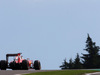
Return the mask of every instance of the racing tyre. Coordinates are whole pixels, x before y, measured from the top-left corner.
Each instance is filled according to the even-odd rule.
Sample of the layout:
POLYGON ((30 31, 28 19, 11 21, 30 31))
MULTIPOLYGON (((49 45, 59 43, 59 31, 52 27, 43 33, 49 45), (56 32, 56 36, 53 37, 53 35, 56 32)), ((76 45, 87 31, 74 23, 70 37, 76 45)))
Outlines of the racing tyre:
POLYGON ((22 69, 27 70, 29 69, 29 64, 27 60, 23 60, 22 63, 22 69))
POLYGON ((6 70, 7 64, 8 63, 4 60, 1 60, 1 70, 6 70))
POLYGON ((40 70, 41 68, 41 66, 40 61, 36 60, 34 62, 34 69, 36 70, 40 70))
POLYGON ((0 70, 1 68, 1 60, 0 62, 0 70))

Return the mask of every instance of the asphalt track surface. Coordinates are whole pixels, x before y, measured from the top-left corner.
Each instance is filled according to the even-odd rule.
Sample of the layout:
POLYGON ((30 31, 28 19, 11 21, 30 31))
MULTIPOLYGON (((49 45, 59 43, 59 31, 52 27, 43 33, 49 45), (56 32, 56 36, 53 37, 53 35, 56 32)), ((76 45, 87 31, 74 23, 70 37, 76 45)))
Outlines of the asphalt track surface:
POLYGON ((30 73, 42 72, 51 71, 49 70, 0 70, 0 75, 18 75, 30 73))
MULTIPOLYGON (((54 71, 56 70, 35 70, 31 69, 33 70, 0 70, 0 75, 18 75, 31 73, 41 72, 54 71)), ((84 75, 100 75, 100 72, 96 72, 94 73, 90 73, 84 75)))

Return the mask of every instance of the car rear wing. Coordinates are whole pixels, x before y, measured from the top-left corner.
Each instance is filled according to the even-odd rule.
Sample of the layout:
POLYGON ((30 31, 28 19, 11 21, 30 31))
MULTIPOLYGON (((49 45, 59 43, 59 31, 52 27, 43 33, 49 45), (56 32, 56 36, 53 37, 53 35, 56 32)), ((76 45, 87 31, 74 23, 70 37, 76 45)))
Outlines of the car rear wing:
POLYGON ((8 57, 11 57, 21 55, 23 53, 17 53, 15 54, 6 54, 6 59, 8 65, 8 57))

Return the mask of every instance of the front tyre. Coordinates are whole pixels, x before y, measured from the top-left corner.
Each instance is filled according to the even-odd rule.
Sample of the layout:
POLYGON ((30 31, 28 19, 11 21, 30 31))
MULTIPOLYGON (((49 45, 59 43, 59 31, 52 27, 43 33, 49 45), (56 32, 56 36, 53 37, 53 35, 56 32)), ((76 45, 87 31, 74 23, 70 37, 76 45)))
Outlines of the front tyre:
POLYGON ((40 70, 41 68, 41 66, 40 61, 36 60, 34 62, 34 69, 36 70, 40 70))

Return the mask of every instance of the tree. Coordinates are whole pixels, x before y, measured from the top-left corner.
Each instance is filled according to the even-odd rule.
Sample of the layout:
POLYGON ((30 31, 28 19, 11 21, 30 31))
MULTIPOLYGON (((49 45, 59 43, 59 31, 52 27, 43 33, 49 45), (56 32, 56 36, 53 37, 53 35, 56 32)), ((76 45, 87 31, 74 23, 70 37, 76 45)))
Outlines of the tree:
POLYGON ((74 62, 74 69, 82 69, 82 63, 80 61, 80 57, 78 53, 77 54, 77 55, 74 62))
POLYGON ((74 64, 72 58, 70 58, 69 63, 68 65, 69 69, 74 69, 74 64))
POLYGON ((99 46, 96 46, 96 43, 92 41, 92 40, 89 35, 89 33, 86 41, 86 48, 84 50, 88 53, 86 54, 81 54, 84 56, 82 56, 84 68, 88 68, 86 69, 91 68, 96 68, 100 67, 100 61, 99 48, 100 50, 99 46))
POLYGON ((65 57, 64 61, 60 67, 62 69, 68 69, 68 62, 67 64, 66 59, 65 57))

